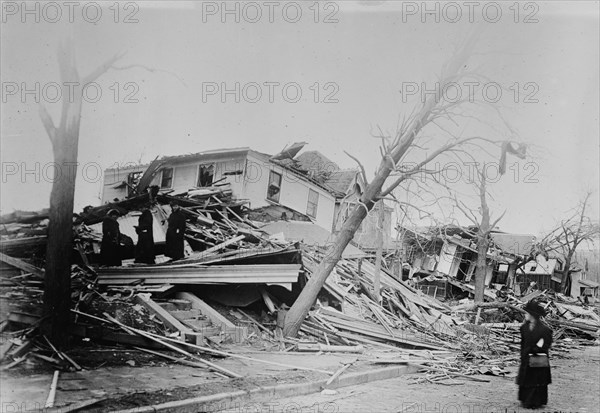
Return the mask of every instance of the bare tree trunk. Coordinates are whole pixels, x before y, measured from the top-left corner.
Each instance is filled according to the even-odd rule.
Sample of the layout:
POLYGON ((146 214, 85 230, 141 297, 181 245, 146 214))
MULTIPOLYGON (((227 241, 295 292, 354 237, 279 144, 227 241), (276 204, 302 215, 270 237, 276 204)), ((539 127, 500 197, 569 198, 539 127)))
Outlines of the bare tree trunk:
MULTIPOLYGON (((58 347, 66 347, 71 319, 70 312, 72 233, 73 211, 77 164, 78 143, 82 100, 81 93, 75 93, 72 97, 73 101, 69 102, 70 96, 63 90, 63 101, 60 125, 56 127, 46 110, 41 106, 41 117, 52 144, 56 169, 51 194, 44 285, 44 307, 47 318, 42 329, 58 347)), ((74 50, 72 44, 68 44, 59 51, 59 65, 61 77, 64 82, 79 82, 80 78, 75 68, 74 50)))
MULTIPOLYGON (((487 272, 487 252, 489 248, 489 234, 492 229, 490 226, 490 213, 487 201, 487 178, 484 172, 479 173, 480 180, 479 187, 481 218, 481 222, 479 226, 477 237, 478 249, 478 254, 475 275, 475 303, 484 302, 485 279, 487 272)), ((483 171, 485 170, 485 165, 483 171)))
POLYGON ((568 296, 570 296, 570 291, 568 291, 569 287, 568 278, 570 272, 570 268, 574 251, 570 251, 565 258, 565 261, 563 270, 561 276, 561 287, 562 293, 568 296))
POLYGON ((479 236, 478 239, 478 249, 477 247, 478 255, 476 264, 475 279, 475 290, 474 299, 477 304, 484 301, 485 278, 487 273, 487 261, 486 257, 489 246, 488 236, 479 236))
POLYGON ((71 318, 70 312, 71 296, 71 267, 73 209, 76 173, 76 168, 71 166, 77 161, 77 133, 79 128, 78 121, 73 130, 65 131, 60 144, 55 145, 54 151, 56 163, 62 168, 61 175, 54 184, 51 193, 45 275, 44 302, 45 313, 48 317, 43 327, 43 331, 50 336, 51 341, 59 347, 66 347, 71 318))
MULTIPOLYGON (((63 98, 60 122, 57 127, 44 106, 40 106, 40 117, 52 144, 56 170, 50 200, 50 207, 46 256, 44 288, 44 309, 47 316, 41 330, 59 347, 67 346, 71 320, 70 312, 71 274, 72 232, 74 198, 77 169, 78 146, 82 104, 82 90, 77 90, 73 94, 64 86, 62 94, 63 98)), ((115 56, 88 76, 82 79, 77 71, 76 66, 74 47, 71 38, 59 48, 58 57, 60 73, 63 85, 87 85, 107 70, 121 56, 115 56)))
MULTIPOLYGON (((285 336, 295 336, 299 330, 302 323, 307 315, 309 310, 314 303, 328 276, 341 258, 343 251, 352 239, 360 224, 367 214, 365 207, 358 207, 353 210, 350 216, 343 225, 334 243, 323 260, 319 265, 288 312, 287 312, 283 331, 285 336)), ((369 205, 372 209, 373 204, 369 205)))

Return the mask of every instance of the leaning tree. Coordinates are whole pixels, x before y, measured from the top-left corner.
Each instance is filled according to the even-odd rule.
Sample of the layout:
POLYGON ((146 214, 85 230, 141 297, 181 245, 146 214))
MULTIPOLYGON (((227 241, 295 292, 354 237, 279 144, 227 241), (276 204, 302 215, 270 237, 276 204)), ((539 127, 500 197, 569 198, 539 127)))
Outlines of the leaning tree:
MULTIPOLYGON (((427 167, 441 155, 450 154, 465 144, 480 141, 494 142, 492 140, 479 136, 462 137, 451 133, 447 141, 424 154, 420 161, 408 163, 408 154, 416 148, 423 148, 423 142, 428 139, 424 131, 427 126, 437 126, 441 133, 448 130, 440 124, 445 119, 453 123, 457 108, 468 101, 471 96, 465 99, 450 101, 439 94, 431 94, 423 102, 421 107, 409 117, 403 121, 398 130, 393 136, 381 136, 381 160, 373 178, 370 182, 364 168, 357 158, 353 158, 359 165, 365 187, 355 207, 341 229, 321 262, 286 315, 284 329, 284 335, 295 336, 328 277, 339 260, 344 250, 353 238, 360 224, 378 201, 390 196, 399 185, 415 177, 436 173, 427 167)), ((481 79, 467 70, 467 61, 474 48, 476 36, 470 36, 454 54, 442 71, 438 90, 444 91, 453 84, 474 77, 481 79)), ((462 119, 459 114, 456 118, 462 119)))

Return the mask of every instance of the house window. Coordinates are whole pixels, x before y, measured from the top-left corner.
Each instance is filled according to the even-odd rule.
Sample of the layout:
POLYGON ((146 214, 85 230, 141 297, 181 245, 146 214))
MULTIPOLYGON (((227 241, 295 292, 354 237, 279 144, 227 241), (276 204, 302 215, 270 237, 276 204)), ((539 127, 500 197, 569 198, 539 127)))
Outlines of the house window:
POLYGON ((308 199, 307 210, 307 215, 311 217, 316 218, 318 205, 319 196, 318 192, 315 191, 311 189, 309 189, 308 199))
POLYGON ((166 168, 162 170, 161 183, 160 187, 163 188, 170 188, 172 187, 173 179, 173 168, 166 168))
POLYGON ((274 171, 270 171, 268 187, 267 195, 267 199, 275 202, 279 202, 280 194, 281 189, 282 175, 274 171))
POLYGON ((214 177, 214 172, 215 168, 213 164, 207 165, 199 165, 199 169, 197 187, 207 187, 212 185, 214 177))
POLYGON ((133 190, 139 185, 140 178, 141 178, 143 174, 142 170, 137 172, 132 172, 128 174, 127 179, 127 195, 130 196, 133 194, 133 190))

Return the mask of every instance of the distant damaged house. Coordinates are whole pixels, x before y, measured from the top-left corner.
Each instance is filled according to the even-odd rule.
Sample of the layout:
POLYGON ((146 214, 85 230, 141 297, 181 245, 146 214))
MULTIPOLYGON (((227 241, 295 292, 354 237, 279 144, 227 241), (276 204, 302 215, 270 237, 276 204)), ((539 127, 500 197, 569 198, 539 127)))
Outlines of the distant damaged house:
MULTIPOLYGON (((404 278, 413 278, 416 274, 420 288, 425 292, 436 296, 453 295, 459 291, 474 292, 474 277, 478 255, 477 248, 476 228, 465 228, 453 226, 440 227, 415 229, 400 228, 402 239, 400 251, 403 261, 409 264, 409 270, 405 271, 404 278)), ((515 271, 519 262, 523 263, 523 258, 530 253, 534 238, 530 235, 507 234, 498 231, 491 234, 491 245, 486 254, 486 266, 485 286, 522 283, 515 271)), ((495 297, 494 293, 485 291, 490 298, 495 297)))
MULTIPOLYGON (((295 143, 275 155, 264 154, 248 148, 238 148, 215 150, 185 155, 163 157, 148 165, 134 165, 123 168, 112 168, 105 171, 102 202, 106 203, 133 195, 142 179, 147 180, 146 186, 152 185, 158 187, 160 192, 175 195, 192 191, 201 191, 205 188, 220 188, 231 192, 232 197, 250 209, 251 219, 266 222, 281 220, 310 221, 335 235, 357 202, 356 194, 363 189, 363 182, 359 180, 357 170, 344 170, 317 151, 306 151, 298 156, 305 143, 295 143)), ((378 228, 377 215, 371 212, 355 236, 355 243, 361 247, 374 247, 378 228)), ((385 208, 384 239, 388 240, 391 230, 391 208, 385 208)))

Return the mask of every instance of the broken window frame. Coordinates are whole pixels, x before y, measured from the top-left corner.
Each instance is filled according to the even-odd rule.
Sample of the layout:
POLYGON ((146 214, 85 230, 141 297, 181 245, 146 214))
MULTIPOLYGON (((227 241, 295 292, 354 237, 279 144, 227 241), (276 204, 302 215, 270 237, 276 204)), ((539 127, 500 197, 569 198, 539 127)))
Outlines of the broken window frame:
POLYGON ((319 194, 318 192, 314 190, 309 188, 306 213, 309 216, 316 219, 317 215, 318 208, 319 194), (312 203, 311 200, 311 195, 315 195, 313 197, 312 203))
POLYGON ((269 175, 269 179, 267 189, 267 193, 266 198, 267 200, 279 203, 280 196, 281 192, 282 174, 275 171, 271 170, 269 175))
POLYGON ((200 164, 198 165, 196 186, 200 188, 205 187, 211 187, 214 181, 216 169, 216 165, 213 163, 206 163, 204 164, 200 164), (210 172, 210 183, 207 184, 206 181, 202 182, 203 178, 202 168, 207 169, 211 169, 210 172))
POLYGON ((170 167, 172 168, 166 168, 162 169, 161 175, 160 188, 162 189, 169 188, 173 188, 174 168, 170 167), (167 171, 170 171, 169 174, 166 174, 167 171))

